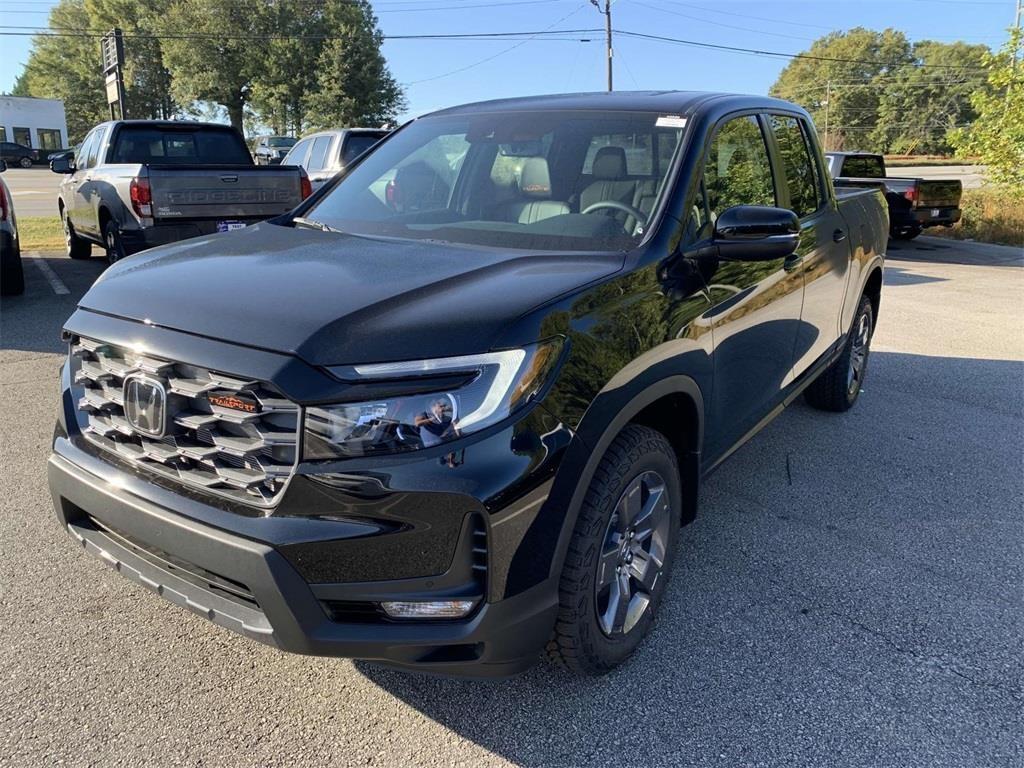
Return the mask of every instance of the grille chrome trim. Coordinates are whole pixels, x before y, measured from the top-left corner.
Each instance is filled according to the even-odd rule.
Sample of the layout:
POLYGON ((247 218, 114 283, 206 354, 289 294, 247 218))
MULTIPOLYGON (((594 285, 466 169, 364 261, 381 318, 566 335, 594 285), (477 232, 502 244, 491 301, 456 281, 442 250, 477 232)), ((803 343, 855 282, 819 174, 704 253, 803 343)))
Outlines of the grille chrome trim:
POLYGON ((234 501, 269 509, 278 502, 298 463, 302 418, 301 408, 283 397, 269 384, 156 357, 87 338, 73 339, 70 350, 73 395, 82 434, 100 452, 202 492, 227 497, 234 501), (123 387, 126 379, 139 376, 159 382, 165 388, 167 417, 164 436, 156 437, 135 428, 126 417, 123 387), (244 396, 259 405, 256 412, 237 411, 210 403, 207 396, 212 393, 244 396))

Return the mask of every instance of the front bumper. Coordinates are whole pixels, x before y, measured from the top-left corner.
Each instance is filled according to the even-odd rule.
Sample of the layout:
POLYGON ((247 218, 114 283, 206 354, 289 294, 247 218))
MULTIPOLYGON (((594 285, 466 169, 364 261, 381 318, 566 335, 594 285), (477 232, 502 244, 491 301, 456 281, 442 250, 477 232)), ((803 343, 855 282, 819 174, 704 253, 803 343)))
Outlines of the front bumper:
POLYGON ((557 589, 549 579, 513 597, 493 602, 486 600, 467 620, 426 622, 400 621, 337 621, 327 614, 323 603, 324 585, 309 584, 275 546, 185 516, 125 488, 131 481, 99 459, 81 452, 64 437, 58 437, 48 465, 49 482, 58 520, 81 546, 124 576, 216 624, 282 650, 304 654, 348 657, 378 661, 405 668, 457 676, 497 677, 515 674, 533 665, 549 635, 557 612, 557 589))

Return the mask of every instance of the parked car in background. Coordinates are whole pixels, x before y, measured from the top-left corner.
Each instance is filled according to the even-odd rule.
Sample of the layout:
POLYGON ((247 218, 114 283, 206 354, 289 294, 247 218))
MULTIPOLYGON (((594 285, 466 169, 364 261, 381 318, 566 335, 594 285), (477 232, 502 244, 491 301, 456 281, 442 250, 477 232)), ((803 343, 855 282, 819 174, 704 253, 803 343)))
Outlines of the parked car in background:
POLYGON ((73 147, 60 149, 49 153, 46 157, 46 161, 49 162, 58 159, 73 157, 81 145, 80 143, 73 147))
POLYGON ((304 170, 296 167, 256 168, 241 135, 228 125, 195 122, 130 120, 101 123, 89 133, 74 158, 62 158, 50 162, 52 171, 65 174, 58 197, 58 211, 63 223, 68 257, 88 258, 93 243, 103 246, 111 263, 143 248, 238 228, 287 212, 312 192, 304 170))
MULTIPOLYGON (((0 295, 21 295, 24 291, 24 281, 17 225, 12 196, 1 175, 0 178, 0 295)), ((0 174, 7 170, 6 161, 0 159, 0 174)))
POLYGON ((297 138, 285 136, 263 136, 255 140, 252 152, 254 162, 258 165, 273 165, 280 164, 287 153, 297 142, 297 138))
MULTIPOLYGON (((521 672, 544 654, 581 674, 605 673, 632 655, 652 626, 676 557, 679 528, 695 518, 700 482, 801 394, 817 409, 840 412, 853 407, 861 392, 880 301, 888 216, 878 189, 832 190, 809 115, 794 104, 764 97, 662 91, 559 95, 494 101, 452 108, 411 121, 292 213, 221 237, 157 248, 107 270, 63 327, 68 350, 48 478, 59 523, 83 549, 160 595, 222 626, 289 652, 363 658, 441 674, 496 676, 521 672), (379 196, 384 179, 394 179, 394 201, 379 196)), ((832 418, 832 431, 853 426, 832 418)))
POLYGON ((288 153, 282 162, 291 165, 300 165, 307 171, 314 191, 317 190, 337 173, 343 170, 391 132, 386 129, 350 128, 346 129, 322 131, 303 137, 288 153))
POLYGON ((26 146, 12 142, 0 142, 0 159, 4 160, 9 166, 13 165, 17 165, 23 168, 30 168, 38 159, 38 151, 26 146))
POLYGON ((894 239, 907 240, 915 238, 926 228, 938 226, 950 227, 962 218, 960 206, 962 187, 960 180, 937 180, 907 177, 888 177, 883 155, 851 151, 851 152, 825 152, 830 174, 836 184, 843 186, 882 186, 889 208, 891 235, 894 239))

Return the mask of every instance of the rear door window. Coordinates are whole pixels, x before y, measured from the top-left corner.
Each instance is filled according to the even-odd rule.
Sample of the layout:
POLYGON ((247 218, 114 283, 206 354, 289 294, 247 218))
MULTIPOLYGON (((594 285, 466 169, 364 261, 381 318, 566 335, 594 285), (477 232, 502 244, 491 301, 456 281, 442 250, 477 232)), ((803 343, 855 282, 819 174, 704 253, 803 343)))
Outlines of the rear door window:
POLYGON ((314 139, 312 144, 308 160, 304 165, 308 170, 313 171, 321 170, 326 166, 327 154, 332 138, 331 136, 321 136, 314 139))
POLYGON ((789 191, 790 207, 800 218, 817 211, 822 201, 820 192, 821 186, 816 166, 799 120, 793 116, 771 115, 769 121, 779 152, 779 158, 789 191))

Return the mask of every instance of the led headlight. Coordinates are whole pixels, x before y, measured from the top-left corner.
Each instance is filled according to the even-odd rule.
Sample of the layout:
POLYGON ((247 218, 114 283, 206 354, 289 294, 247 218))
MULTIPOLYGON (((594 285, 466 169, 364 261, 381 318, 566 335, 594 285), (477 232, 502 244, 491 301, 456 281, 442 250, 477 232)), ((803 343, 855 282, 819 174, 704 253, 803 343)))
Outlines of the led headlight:
POLYGON ((562 340, 557 339, 522 348, 465 356, 427 360, 330 368, 333 374, 363 389, 376 385, 382 393, 400 391, 414 394, 389 394, 376 399, 306 409, 303 457, 307 460, 353 457, 410 451, 444 444, 498 423, 529 403, 542 387, 558 360, 562 340), (446 382, 457 382, 452 388, 444 388, 446 382))

